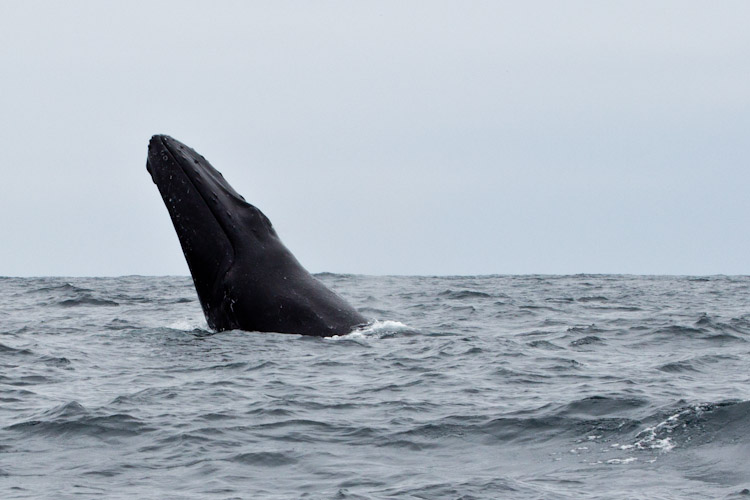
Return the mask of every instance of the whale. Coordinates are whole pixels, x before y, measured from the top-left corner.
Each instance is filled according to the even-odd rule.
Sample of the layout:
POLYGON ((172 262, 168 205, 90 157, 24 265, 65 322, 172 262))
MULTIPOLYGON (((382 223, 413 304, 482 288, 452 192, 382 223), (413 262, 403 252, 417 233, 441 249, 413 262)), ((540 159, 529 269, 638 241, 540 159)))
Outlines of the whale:
POLYGON ((367 319, 341 297, 308 272, 282 242, 270 221, 260 210, 246 201, 204 157, 188 146, 167 135, 154 135, 148 145, 147 170, 158 189, 169 214, 189 268, 198 297, 209 327, 215 331, 236 330, 285 333, 324 337, 346 334, 368 323, 367 319))

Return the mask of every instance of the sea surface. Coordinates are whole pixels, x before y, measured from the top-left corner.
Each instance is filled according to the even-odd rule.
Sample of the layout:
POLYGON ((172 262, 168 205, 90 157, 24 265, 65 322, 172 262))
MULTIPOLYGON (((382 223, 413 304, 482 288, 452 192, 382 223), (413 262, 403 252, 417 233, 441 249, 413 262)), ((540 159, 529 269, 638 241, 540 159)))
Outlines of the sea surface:
POLYGON ((750 277, 562 276, 384 277, 324 274, 318 277, 376 322, 361 331, 333 339, 235 331, 215 333, 207 328, 190 277, 46 278, 0 278, 0 499, 117 499, 595 499, 750 498, 750 277))

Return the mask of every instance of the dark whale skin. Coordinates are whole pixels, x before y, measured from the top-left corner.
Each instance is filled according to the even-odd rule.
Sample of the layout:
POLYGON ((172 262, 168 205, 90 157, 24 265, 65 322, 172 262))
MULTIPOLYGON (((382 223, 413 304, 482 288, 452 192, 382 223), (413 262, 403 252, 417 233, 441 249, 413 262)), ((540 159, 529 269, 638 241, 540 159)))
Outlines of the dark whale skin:
POLYGON ((369 321, 343 299, 306 271, 281 241, 268 218, 236 192, 215 168, 193 149, 166 135, 154 135, 149 142, 147 168, 168 210, 190 270, 201 305, 209 326, 218 331, 238 329, 248 331, 288 333, 316 336, 344 335, 369 321))

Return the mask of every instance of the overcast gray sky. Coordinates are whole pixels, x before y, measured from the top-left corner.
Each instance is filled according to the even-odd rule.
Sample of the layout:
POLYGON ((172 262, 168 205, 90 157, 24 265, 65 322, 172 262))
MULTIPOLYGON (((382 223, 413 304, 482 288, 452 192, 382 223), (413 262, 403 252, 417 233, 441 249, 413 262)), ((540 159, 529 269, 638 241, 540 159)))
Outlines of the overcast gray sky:
POLYGON ((155 133, 167 133, 202 152, 243 196, 266 213, 289 248, 309 270, 374 274, 598 273, 698 274, 750 274, 750 164, 750 1, 531 1, 255 2, 233 1, 0 1, 0 239, 0 275, 64 275, 189 274, 168 214, 145 168, 148 139, 155 133))

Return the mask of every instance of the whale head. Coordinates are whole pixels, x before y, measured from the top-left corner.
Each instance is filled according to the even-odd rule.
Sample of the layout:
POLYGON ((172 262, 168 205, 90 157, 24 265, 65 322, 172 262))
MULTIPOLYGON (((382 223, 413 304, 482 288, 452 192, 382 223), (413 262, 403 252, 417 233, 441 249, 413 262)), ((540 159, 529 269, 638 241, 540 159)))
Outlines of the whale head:
POLYGON ((167 135, 154 135, 148 147, 147 169, 158 188, 172 220, 193 278, 196 290, 209 326, 216 330, 237 329, 325 336, 348 333, 353 326, 365 323, 366 319, 340 297, 307 272, 280 240, 269 219, 258 209, 244 200, 214 167, 193 149, 167 135))
POLYGON ((289 253, 280 241, 269 219, 258 209, 245 200, 204 157, 188 146, 167 135, 153 135, 148 146, 147 169, 158 188, 172 220, 195 284, 209 326, 216 329, 225 329, 232 326, 223 324, 226 315, 219 311, 221 307, 216 298, 226 297, 231 290, 223 290, 229 281, 227 277, 241 260, 243 271, 253 267, 253 262, 246 261, 255 259, 257 265, 262 265, 266 254, 289 253))

